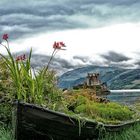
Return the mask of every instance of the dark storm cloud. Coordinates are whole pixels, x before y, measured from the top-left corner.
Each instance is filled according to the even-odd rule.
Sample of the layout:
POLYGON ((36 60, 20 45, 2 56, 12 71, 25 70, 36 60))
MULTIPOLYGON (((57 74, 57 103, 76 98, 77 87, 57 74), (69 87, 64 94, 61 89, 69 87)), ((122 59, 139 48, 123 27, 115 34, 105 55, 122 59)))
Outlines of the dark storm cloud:
POLYGON ((140 67, 140 60, 136 60, 136 62, 134 63, 139 69, 140 67))
MULTIPOLYGON (((56 70, 58 74, 59 75, 69 70, 71 70, 75 68, 77 68, 68 61, 64 59, 60 58, 53 58, 52 62, 51 62, 49 67, 52 69, 56 70)), ((50 58, 50 56, 37 54, 33 54, 32 56, 31 63, 32 68, 37 69, 39 69, 45 66, 47 66, 48 62, 50 58)))
POLYGON ((90 59, 88 57, 84 56, 73 56, 73 59, 83 61, 81 62, 85 63, 90 59))
MULTIPOLYGON (((49 61, 51 56, 47 55, 38 54, 34 54, 34 51, 32 51, 31 64, 32 68, 36 68, 34 69, 40 68, 46 66, 47 66, 47 65, 49 61)), ((73 64, 71 64, 71 62, 66 60, 62 58, 54 57, 51 62, 50 64, 50 68, 55 68, 62 69, 60 68, 67 69, 71 69, 75 68, 75 65, 73 64)), ((29 58, 29 54, 30 50, 27 52, 28 51, 23 51, 15 53, 12 55, 16 58, 18 56, 25 54, 27 58, 28 56, 29 58)))
POLYGON ((5 4, 1 2, 0 5, 0 34, 7 32, 9 33, 11 37, 15 38, 20 37, 25 34, 30 34, 38 32, 41 32, 45 30, 47 31, 69 29, 73 29, 77 27, 84 27, 84 24, 82 23, 78 23, 75 21, 70 21, 68 18, 69 15, 73 14, 73 12, 74 10, 64 5, 65 6, 58 4, 60 3, 51 3, 51 1, 38 1, 34 0, 36 1, 26 1, 25 3, 20 1, 16 1, 16 5, 15 3, 5 2, 5 4))
MULTIPOLYGON (((32 63, 33 67, 39 67, 46 66, 47 65, 50 58, 50 56, 44 55, 43 55, 36 54, 32 55, 32 63)), ((60 58, 53 58, 52 63, 49 65, 52 67, 62 67, 68 69, 74 68, 74 66, 69 62, 64 59, 60 58)))
POLYGON ((103 54, 100 56, 110 62, 119 62, 126 61, 130 60, 130 58, 122 54, 117 53, 112 51, 108 52, 107 54, 103 54))
POLYGON ((49 31, 60 30, 80 28, 86 28, 104 26, 115 23, 126 22, 135 22, 140 21, 140 8, 139 10, 140 5, 140 1, 133 0, 116 0, 118 1, 112 0, 78 0, 73 2, 72 0, 58 0, 54 1, 50 0, 39 0, 41 1, 33 0, 10 0, 12 1, 7 0, 4 0, 0 1, 0 34, 2 34, 6 32, 10 34, 11 37, 16 38, 20 37, 23 35, 28 35, 33 34, 44 31, 49 31))
MULTIPOLYGON (((116 0, 118 1, 111 0, 87 0, 87 1, 89 4, 93 2, 94 1, 94 3, 99 4, 106 4, 106 3, 114 5, 123 5, 121 4, 125 5, 129 5, 139 2, 136 0, 131 1, 133 0, 116 0)), ((86 2, 86 1, 85 0, 85 2, 86 2)))
POLYGON ((127 63, 123 63, 119 62, 121 63, 110 63, 109 66, 114 67, 122 68, 126 69, 130 69, 134 68, 135 65, 131 63, 132 64, 127 63))

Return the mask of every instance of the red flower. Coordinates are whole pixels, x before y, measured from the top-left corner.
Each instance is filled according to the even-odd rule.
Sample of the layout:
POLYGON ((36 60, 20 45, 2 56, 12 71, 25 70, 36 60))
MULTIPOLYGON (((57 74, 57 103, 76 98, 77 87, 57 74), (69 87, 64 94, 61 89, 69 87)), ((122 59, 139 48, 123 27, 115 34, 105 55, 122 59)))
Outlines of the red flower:
POLYGON ((4 34, 3 37, 4 40, 7 40, 8 38, 8 34, 4 34))
POLYGON ((62 42, 54 42, 53 47, 55 49, 66 50, 61 48, 63 47, 66 47, 64 43, 62 42))
POLYGON ((60 42, 60 44, 62 47, 66 47, 64 43, 62 42, 60 42))
POLYGON ((21 55, 16 57, 16 61, 21 61, 22 59, 22 61, 26 59, 25 53, 24 55, 21 55))

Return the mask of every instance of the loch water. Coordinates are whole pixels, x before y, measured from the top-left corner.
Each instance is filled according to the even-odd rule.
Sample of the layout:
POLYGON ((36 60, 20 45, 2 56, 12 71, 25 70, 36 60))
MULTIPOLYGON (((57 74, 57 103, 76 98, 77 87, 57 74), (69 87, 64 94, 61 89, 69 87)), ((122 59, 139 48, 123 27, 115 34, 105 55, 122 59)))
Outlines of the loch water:
POLYGON ((117 102, 125 104, 129 104, 127 105, 131 104, 140 103, 140 90, 111 90, 110 94, 105 97, 111 101, 117 102))

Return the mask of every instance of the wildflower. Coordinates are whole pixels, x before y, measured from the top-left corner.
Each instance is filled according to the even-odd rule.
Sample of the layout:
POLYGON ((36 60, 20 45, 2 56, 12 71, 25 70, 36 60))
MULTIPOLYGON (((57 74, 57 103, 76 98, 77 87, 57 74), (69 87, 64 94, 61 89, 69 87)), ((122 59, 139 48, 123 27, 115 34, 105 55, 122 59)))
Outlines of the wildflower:
POLYGON ((16 61, 22 61, 26 59, 26 58, 25 54, 21 55, 16 57, 16 61))
POLYGON ((66 50, 61 47, 66 47, 64 43, 62 42, 54 42, 53 47, 55 49, 62 50, 66 50))
POLYGON ((8 34, 4 34, 3 37, 4 40, 7 40, 8 38, 8 34))
POLYGON ((62 42, 60 42, 60 44, 62 47, 66 47, 64 43, 62 42))
POLYGON ((55 41, 53 45, 54 50, 53 51, 51 56, 48 62, 47 66, 45 70, 47 71, 48 67, 49 67, 50 63, 57 52, 57 50, 65 50, 65 49, 61 47, 66 47, 64 43, 62 42, 57 42, 55 41))

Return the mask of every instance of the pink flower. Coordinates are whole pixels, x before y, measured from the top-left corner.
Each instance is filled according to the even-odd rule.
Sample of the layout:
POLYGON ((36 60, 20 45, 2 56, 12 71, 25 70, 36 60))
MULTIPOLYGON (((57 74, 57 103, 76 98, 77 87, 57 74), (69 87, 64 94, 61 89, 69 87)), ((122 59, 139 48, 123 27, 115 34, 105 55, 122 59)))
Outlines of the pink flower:
POLYGON ((3 37, 4 40, 7 40, 8 38, 8 34, 4 34, 3 37))
POLYGON ((59 42, 59 43, 62 47, 66 47, 64 43, 63 42, 59 42))
POLYGON ((25 54, 21 55, 16 57, 16 61, 22 61, 26 59, 26 58, 25 54))
POLYGON ((63 47, 66 47, 64 43, 62 42, 54 42, 53 47, 55 49, 62 50, 66 50, 61 48, 63 47))

